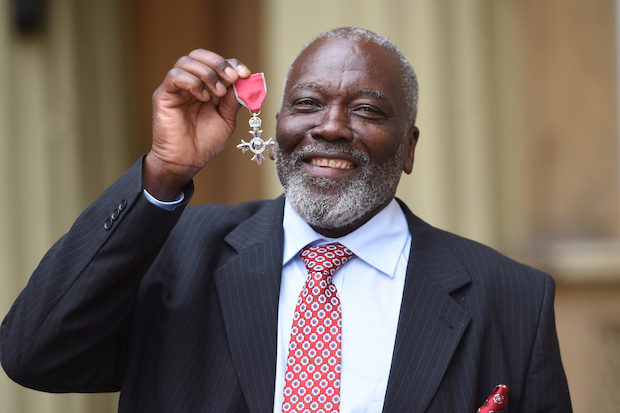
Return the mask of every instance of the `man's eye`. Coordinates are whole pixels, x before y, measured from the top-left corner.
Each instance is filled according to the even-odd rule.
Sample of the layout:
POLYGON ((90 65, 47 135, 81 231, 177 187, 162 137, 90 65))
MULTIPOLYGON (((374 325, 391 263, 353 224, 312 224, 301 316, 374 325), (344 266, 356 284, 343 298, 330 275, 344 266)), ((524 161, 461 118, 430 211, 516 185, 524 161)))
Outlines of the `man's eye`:
POLYGON ((302 98, 294 101, 291 108, 301 113, 313 113, 321 108, 321 104, 315 100, 311 98, 302 98))
POLYGON ((300 99, 296 101, 295 102, 294 104, 298 106, 318 106, 318 103, 311 99, 300 99))
POLYGON ((372 106, 364 105, 363 105, 355 108, 354 107, 354 112, 356 112, 363 115, 368 116, 378 117, 383 116, 383 112, 372 106))

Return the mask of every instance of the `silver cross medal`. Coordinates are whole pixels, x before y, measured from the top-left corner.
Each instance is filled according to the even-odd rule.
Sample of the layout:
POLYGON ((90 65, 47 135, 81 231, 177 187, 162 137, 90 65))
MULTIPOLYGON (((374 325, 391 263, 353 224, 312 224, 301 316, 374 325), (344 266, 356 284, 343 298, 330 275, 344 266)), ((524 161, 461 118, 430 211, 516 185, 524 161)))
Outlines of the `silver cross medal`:
POLYGON ((251 160, 256 162, 259 166, 265 158, 262 154, 266 148, 275 146, 275 142, 270 138, 265 142, 261 137, 263 131, 260 128, 262 124, 262 120, 258 116, 260 112, 256 113, 252 113, 252 117, 249 121, 249 124, 252 129, 249 133, 253 136, 249 143, 242 139, 240 144, 235 147, 242 150, 242 153, 245 153, 249 150, 255 154, 251 160))
POLYGON ((273 147, 275 144, 271 137, 268 141, 264 141, 261 137, 262 131, 260 128, 262 124, 262 120, 257 116, 260 114, 260 109, 266 95, 266 85, 265 78, 263 73, 255 73, 246 78, 238 80, 233 86, 236 98, 242 105, 249 109, 253 117, 249 120, 249 124, 252 129, 249 133, 253 136, 249 143, 241 139, 241 144, 237 145, 237 148, 242 150, 243 154, 249 150, 254 153, 253 161, 260 165, 265 158, 262 154, 267 147, 273 147))

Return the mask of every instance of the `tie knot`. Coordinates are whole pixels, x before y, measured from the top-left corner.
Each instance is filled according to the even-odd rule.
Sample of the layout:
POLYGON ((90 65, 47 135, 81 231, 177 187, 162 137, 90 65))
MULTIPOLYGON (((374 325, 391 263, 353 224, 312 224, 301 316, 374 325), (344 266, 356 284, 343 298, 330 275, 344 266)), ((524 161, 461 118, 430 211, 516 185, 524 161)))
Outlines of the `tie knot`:
POLYGON ((306 267, 309 272, 321 272, 325 274, 333 276, 337 269, 344 264, 351 258, 354 257, 354 253, 347 248, 340 244, 327 244, 329 245, 313 246, 306 247, 301 251, 300 255, 306 267))

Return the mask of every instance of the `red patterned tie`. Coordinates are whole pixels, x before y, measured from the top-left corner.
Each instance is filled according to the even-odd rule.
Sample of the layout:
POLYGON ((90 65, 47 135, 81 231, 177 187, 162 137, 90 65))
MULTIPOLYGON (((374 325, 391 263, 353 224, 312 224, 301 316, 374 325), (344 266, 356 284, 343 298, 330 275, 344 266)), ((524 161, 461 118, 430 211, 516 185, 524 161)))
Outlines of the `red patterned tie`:
POLYGON ((288 353, 282 409, 284 413, 297 413, 316 412, 339 413, 340 391, 341 340, 341 316, 340 301, 332 278, 337 269, 355 255, 339 243, 321 246, 304 248, 300 254, 305 264, 309 274, 298 299, 294 316, 288 353))

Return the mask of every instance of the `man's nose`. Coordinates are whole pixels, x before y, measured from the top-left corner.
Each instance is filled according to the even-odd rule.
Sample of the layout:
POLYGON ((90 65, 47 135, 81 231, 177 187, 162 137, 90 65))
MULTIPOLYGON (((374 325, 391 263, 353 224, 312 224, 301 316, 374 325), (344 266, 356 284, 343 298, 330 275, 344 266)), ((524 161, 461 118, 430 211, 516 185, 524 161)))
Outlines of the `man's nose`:
POLYGON ((351 128, 348 109, 338 106, 327 107, 320 120, 319 124, 314 127, 311 132, 311 136, 316 139, 322 139, 330 141, 342 140, 351 141, 353 138, 353 132, 351 128))

